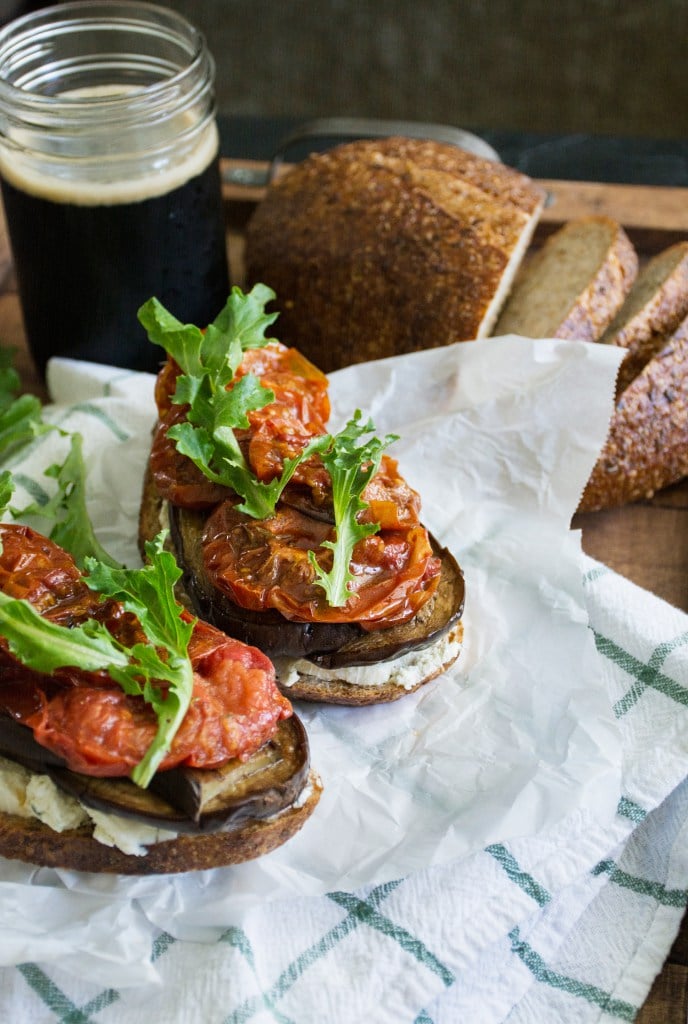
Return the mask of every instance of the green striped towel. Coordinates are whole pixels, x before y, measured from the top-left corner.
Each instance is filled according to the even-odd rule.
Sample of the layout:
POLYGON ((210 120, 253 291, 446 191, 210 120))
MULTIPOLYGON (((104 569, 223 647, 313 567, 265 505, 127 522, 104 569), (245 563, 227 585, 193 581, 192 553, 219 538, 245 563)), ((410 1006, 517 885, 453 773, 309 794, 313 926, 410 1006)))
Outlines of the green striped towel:
MULTIPOLYGON (((512 1022, 632 1020, 671 947, 687 899, 688 617, 583 556, 568 521, 605 432, 619 353, 577 343, 492 339, 343 371, 333 377, 334 416, 346 416, 355 405, 372 414, 379 432, 395 430, 404 436, 397 450, 403 472, 423 495, 426 522, 457 552, 467 575, 466 648, 458 667, 444 679, 386 709, 301 709, 326 789, 320 807, 297 838, 268 857, 235 870, 161 879, 109 879, 0 863, 1 1003, 4 1020, 93 1024, 323 1022, 512 1022)), ((120 558, 136 559, 132 530, 153 414, 151 377, 57 361, 51 365, 52 418, 83 433, 91 477, 89 503, 100 537, 120 558)), ((33 498, 48 486, 41 472, 55 457, 52 439, 42 440, 12 468, 33 498)))

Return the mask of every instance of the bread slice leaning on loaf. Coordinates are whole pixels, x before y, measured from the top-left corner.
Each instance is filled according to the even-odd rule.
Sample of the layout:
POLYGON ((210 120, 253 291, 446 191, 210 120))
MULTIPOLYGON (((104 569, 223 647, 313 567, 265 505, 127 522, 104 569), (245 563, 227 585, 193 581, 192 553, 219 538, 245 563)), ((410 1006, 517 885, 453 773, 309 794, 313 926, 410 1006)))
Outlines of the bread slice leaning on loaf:
POLYGON ((598 341, 622 305, 637 275, 638 261, 636 251, 620 224, 606 216, 591 216, 569 221, 547 238, 544 244, 521 268, 494 330, 495 335, 517 334, 533 338, 550 337, 598 341))
POLYGON ((666 340, 679 326, 688 313, 688 240, 674 244, 651 258, 641 270, 624 304, 600 339, 600 343, 611 344, 625 348, 628 352, 620 368, 617 384, 617 393, 621 394, 647 363, 663 346, 666 340))
POLYGON ((651 497, 658 490, 678 481, 688 473, 688 316, 625 389, 618 400, 604 447, 587 484, 579 506, 579 512, 592 511, 651 497))
POLYGON ((389 138, 351 142, 305 159, 272 184, 247 225, 245 258, 247 283, 264 282, 276 292, 281 341, 296 347, 326 372, 359 362, 488 336, 531 239, 546 196, 525 174, 444 143, 417 139, 389 138))

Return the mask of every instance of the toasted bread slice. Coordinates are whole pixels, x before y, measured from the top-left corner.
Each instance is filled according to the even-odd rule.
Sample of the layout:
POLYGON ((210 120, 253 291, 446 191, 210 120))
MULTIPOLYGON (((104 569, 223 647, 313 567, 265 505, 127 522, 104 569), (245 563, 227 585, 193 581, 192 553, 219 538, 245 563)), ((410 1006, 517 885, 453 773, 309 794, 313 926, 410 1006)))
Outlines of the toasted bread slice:
POLYGON ((94 826, 90 824, 57 832, 39 820, 14 814, 0 813, 0 855, 23 862, 49 867, 91 872, 131 875, 165 874, 204 870, 233 865, 261 856, 280 846, 300 830, 317 805, 322 789, 318 776, 312 771, 309 784, 301 799, 291 807, 270 818, 247 820, 233 830, 194 835, 185 834, 150 845, 143 856, 128 854, 93 838, 94 826))
POLYGON ((651 497, 658 490, 679 480, 688 473, 688 316, 621 394, 616 406, 605 445, 588 481, 578 511, 592 511, 651 497))
POLYGON ((677 243, 654 256, 641 270, 625 302, 599 341, 625 348, 628 353, 620 368, 617 384, 618 394, 623 392, 653 356, 662 348, 668 337, 674 333, 688 313, 688 241, 677 243))
POLYGON ((522 266, 494 330, 494 335, 517 334, 534 338, 551 337, 597 341, 620 309, 637 275, 638 261, 635 249, 621 226, 610 217, 592 216, 570 221, 547 238, 542 247, 522 266))

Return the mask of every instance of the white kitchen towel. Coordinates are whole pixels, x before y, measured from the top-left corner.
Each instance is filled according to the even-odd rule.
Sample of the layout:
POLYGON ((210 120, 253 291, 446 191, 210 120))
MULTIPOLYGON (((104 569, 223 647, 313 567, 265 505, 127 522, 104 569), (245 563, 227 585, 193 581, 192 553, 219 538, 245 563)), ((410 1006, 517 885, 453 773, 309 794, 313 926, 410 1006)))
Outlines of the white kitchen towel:
MULTIPOLYGON (((435 778, 410 788, 419 814, 427 816, 433 841, 392 835, 395 814, 406 821, 399 765, 414 749, 390 744, 383 713, 366 726, 365 743, 353 744, 354 720, 325 713, 326 725, 350 754, 338 771, 370 787, 372 803, 359 811, 372 847, 382 844, 393 866, 411 864, 408 871, 385 870, 370 850, 364 866, 351 871, 350 885, 338 857, 322 849, 325 866, 306 863, 320 852, 307 838, 311 823, 279 856, 221 884, 212 871, 184 883, 110 880, 1 864, 0 1006, 5 1019, 113 1024, 148 1022, 394 1022, 632 1020, 668 952, 687 901, 688 617, 583 556, 566 520, 605 431, 616 365, 594 345, 524 342, 516 360, 512 338, 432 356, 426 353, 368 371, 374 415, 389 430, 379 379, 387 382, 393 406, 403 385, 412 437, 399 461, 419 478, 436 453, 424 435, 432 411, 419 398, 421 379, 433 381, 433 404, 452 433, 441 430, 436 448, 446 468, 456 442, 461 456, 449 467, 462 483, 451 492, 454 507, 466 502, 461 522, 469 599, 472 583, 478 594, 468 623, 478 635, 455 682, 462 692, 453 704, 440 700, 441 682, 423 698, 412 696, 414 721, 427 727, 423 756, 443 769, 456 793, 478 784, 485 814, 467 796, 453 803, 435 778), (492 743, 477 774, 464 763, 462 741, 470 748, 470 736, 438 727, 449 708, 472 731, 483 714, 492 743), (576 409, 569 371, 592 398, 593 422, 568 430, 576 409), (398 805, 380 830, 380 773, 386 772, 398 805), (536 649, 548 626, 578 663, 556 665, 556 643, 536 649), (513 595, 526 599, 535 629, 530 644, 515 634, 525 627, 513 595), (476 560, 488 543, 500 556, 485 580, 476 560), (538 540, 560 554, 561 567, 537 558, 538 540), (496 627, 492 646, 484 641, 478 610, 496 627), (546 664, 555 694, 541 692, 541 661, 546 664), (494 716, 494 703, 508 706, 513 729, 494 716), (513 677, 513 692, 500 689, 496 668, 513 677), (501 511, 512 511, 521 535, 505 537, 510 520, 501 511), (370 753, 396 755, 382 769, 370 753), (527 565, 516 549, 518 540, 534 556, 527 565), (531 674, 537 699, 525 699, 531 674), (500 753, 512 778, 500 772, 500 753), (514 661, 503 657, 513 640, 514 661)), ((142 447, 130 443, 150 429, 150 381, 99 370, 91 375, 65 364, 54 369, 55 419, 96 439, 97 459, 87 445, 94 519, 116 548, 136 509, 142 447)), ((431 480, 421 488, 436 533, 455 529, 431 480)), ((38 449, 13 468, 33 495, 48 454, 38 449)), ((327 768, 333 802, 324 805, 328 826, 356 800, 327 768)), ((325 727, 311 716, 317 742, 325 727)), ((352 390, 344 379, 337 400, 352 390)))

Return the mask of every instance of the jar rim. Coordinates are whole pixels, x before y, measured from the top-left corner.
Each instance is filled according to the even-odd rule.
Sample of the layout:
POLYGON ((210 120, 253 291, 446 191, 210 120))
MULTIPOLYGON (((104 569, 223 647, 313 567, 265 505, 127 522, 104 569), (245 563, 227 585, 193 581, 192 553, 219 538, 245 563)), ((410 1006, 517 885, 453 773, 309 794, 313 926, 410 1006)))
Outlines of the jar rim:
POLYGON ((72 0, 66 3, 38 9, 21 16, 0 29, 0 103, 19 105, 28 104, 47 113, 51 111, 81 116, 92 110, 95 116, 116 115, 118 111, 131 110, 132 104, 161 100, 169 91, 184 87, 186 80, 194 78, 205 65, 214 71, 214 65, 202 33, 182 15, 158 4, 149 2, 134 3, 129 0, 72 0), (3 75, 8 57, 48 36, 52 39, 61 34, 82 31, 85 27, 113 32, 125 28, 150 34, 161 33, 188 55, 188 60, 160 79, 149 83, 129 87, 126 91, 107 95, 71 96, 63 93, 53 94, 37 91, 14 84, 3 75))

